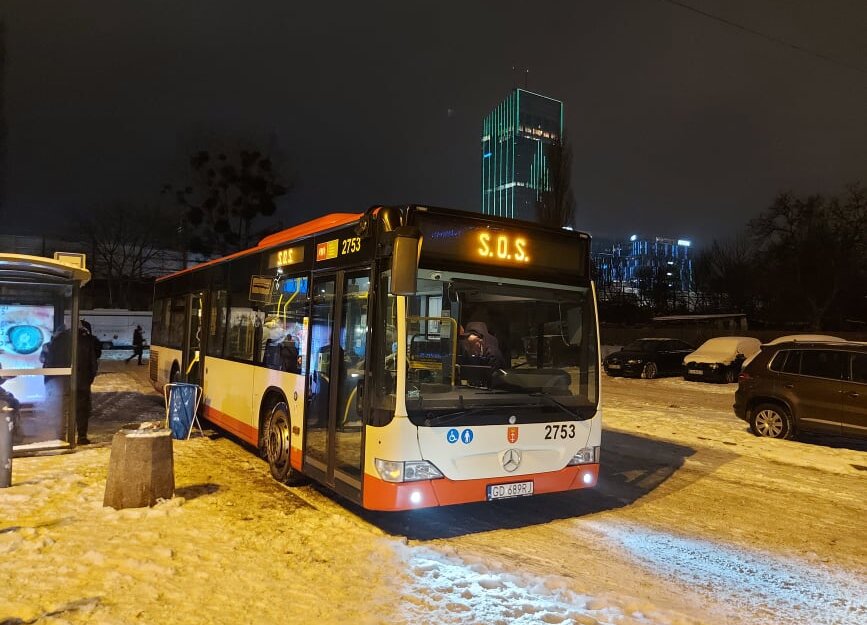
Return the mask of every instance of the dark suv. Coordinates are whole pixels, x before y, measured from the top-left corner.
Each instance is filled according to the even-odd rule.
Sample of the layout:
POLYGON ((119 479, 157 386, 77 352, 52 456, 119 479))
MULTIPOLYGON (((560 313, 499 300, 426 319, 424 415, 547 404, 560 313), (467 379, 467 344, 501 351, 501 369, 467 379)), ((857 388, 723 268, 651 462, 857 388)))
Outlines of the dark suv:
POLYGON ((754 435, 777 438, 792 438, 800 432, 810 432, 867 438, 867 343, 855 342, 788 342, 767 346, 741 371, 733 408, 738 417, 748 422, 754 435))

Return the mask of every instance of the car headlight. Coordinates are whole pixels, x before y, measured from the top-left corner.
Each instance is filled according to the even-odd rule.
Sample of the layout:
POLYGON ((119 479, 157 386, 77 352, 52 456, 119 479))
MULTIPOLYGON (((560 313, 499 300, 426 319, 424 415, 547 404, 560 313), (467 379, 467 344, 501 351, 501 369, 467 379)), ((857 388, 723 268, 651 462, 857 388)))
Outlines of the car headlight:
POLYGON ((396 483, 414 481, 442 478, 443 474, 432 464, 426 461, 392 461, 376 458, 374 463, 377 471, 383 481, 396 483))
POLYGON ((599 463, 601 449, 598 445, 593 447, 586 447, 581 449, 571 458, 567 464, 567 466, 586 464, 599 463))
POLYGON ((629 359, 626 364, 634 365, 638 365, 643 363, 643 359, 629 359))
POLYGON ((716 370, 720 368, 720 364, 718 363, 713 363, 709 365, 712 370, 716 370))

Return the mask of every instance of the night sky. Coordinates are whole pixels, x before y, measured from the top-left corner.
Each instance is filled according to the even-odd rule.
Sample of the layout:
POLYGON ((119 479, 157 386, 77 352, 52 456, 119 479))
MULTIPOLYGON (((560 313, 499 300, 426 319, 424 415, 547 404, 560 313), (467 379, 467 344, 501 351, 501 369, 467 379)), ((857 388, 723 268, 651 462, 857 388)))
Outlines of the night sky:
POLYGON ((694 238, 698 243, 733 233, 770 203, 777 191, 839 193, 848 182, 867 179, 867 4, 862 0, 684 0, 692 6, 815 53, 803 52, 723 24, 663 0, 596 0, 572 2, 360 2, 330 3, 206 1, 54 2, 2 0, 7 34, 6 113, 8 129, 5 222, 2 232, 58 230, 64 213, 121 200, 157 205, 163 182, 183 182, 186 158, 210 137, 249 138, 264 146, 278 146, 297 186, 279 210, 285 226, 328 212, 360 212, 372 204, 415 202, 476 210, 480 192, 480 134, 483 116, 525 77, 511 67, 529 67, 528 89, 563 100, 574 154, 574 181, 579 227, 602 237, 638 233, 694 238))

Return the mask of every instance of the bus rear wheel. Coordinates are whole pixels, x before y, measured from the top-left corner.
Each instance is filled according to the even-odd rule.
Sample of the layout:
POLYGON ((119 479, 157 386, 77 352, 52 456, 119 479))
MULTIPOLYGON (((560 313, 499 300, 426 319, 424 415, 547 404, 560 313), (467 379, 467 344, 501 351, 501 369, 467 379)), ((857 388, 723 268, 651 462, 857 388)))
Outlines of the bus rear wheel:
POLYGON ((285 402, 279 402, 273 406, 267 418, 264 439, 265 454, 272 476, 278 481, 285 484, 294 485, 302 482, 301 476, 293 468, 290 461, 291 423, 287 406, 285 402))

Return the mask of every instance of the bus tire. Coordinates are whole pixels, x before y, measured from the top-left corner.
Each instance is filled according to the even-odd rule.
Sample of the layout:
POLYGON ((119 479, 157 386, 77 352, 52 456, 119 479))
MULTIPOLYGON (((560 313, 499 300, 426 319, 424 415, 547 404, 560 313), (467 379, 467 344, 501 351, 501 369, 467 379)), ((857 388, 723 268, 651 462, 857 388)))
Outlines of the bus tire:
POLYGON ((271 409, 267 417, 264 438, 265 455, 272 475, 277 481, 288 485, 296 485, 303 482, 302 476, 291 466, 291 423, 287 403, 278 401, 271 409))

